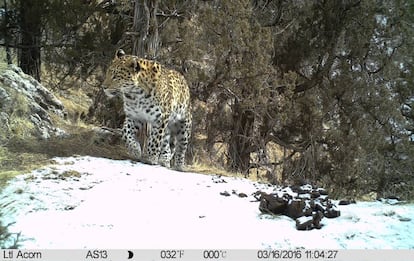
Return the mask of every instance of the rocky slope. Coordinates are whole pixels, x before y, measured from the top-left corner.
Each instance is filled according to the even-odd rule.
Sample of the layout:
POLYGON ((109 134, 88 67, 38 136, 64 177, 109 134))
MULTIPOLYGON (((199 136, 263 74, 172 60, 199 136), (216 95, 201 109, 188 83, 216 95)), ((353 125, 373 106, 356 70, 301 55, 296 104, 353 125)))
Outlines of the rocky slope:
POLYGON ((62 102, 57 99, 54 94, 32 77, 26 74, 18 67, 14 65, 9 65, 7 69, 1 72, 0 77, 0 126, 2 126, 0 132, 0 141, 6 140, 12 136, 32 136, 43 139, 47 139, 53 136, 59 136, 64 135, 64 131, 54 126, 54 119, 64 119, 66 113, 62 102))

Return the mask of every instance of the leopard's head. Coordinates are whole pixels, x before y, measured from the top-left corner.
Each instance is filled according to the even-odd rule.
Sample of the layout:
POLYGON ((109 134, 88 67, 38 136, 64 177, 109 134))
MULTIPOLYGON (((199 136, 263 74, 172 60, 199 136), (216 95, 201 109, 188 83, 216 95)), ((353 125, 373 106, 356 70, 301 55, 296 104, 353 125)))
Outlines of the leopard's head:
POLYGON ((107 96, 111 97, 116 96, 129 89, 137 88, 141 88, 148 92, 149 92, 151 88, 155 88, 155 85, 160 77, 161 73, 161 65, 157 62, 150 60, 144 59, 131 55, 126 55, 122 49, 119 49, 107 71, 103 85, 104 90, 107 96))

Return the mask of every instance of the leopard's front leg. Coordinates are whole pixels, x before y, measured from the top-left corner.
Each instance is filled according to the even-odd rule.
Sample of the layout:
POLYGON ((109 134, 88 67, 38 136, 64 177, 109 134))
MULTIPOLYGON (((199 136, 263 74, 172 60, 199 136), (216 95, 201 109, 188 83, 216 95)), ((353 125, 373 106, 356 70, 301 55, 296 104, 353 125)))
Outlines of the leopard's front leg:
POLYGON ((138 121, 134 121, 130 118, 126 118, 123 125, 122 133, 122 137, 126 145, 128 152, 129 155, 133 158, 139 160, 141 159, 142 152, 141 151, 141 146, 137 139, 137 133, 142 127, 142 123, 138 121))
POLYGON ((169 166, 169 164, 167 165, 166 163, 162 158, 160 159, 161 146, 163 139, 165 135, 168 122, 168 119, 158 119, 152 124, 147 146, 146 161, 150 164, 160 164, 164 166, 169 166))

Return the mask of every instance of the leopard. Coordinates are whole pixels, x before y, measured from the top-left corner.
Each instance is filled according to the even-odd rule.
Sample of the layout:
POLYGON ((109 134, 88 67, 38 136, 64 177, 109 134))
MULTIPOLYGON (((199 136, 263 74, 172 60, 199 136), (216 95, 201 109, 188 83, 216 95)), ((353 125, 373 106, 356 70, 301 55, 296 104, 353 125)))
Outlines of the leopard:
POLYGON ((106 72, 105 78, 102 85, 105 94, 110 98, 116 96, 122 96, 125 118, 122 129, 122 138, 125 142, 128 153, 134 159, 153 165, 158 165, 184 172, 185 156, 191 134, 192 121, 190 89, 184 76, 176 70, 169 69, 157 61, 146 59, 133 55, 128 55, 120 48, 116 53, 106 72), (144 153, 136 134, 142 130, 145 123, 150 126, 144 153))

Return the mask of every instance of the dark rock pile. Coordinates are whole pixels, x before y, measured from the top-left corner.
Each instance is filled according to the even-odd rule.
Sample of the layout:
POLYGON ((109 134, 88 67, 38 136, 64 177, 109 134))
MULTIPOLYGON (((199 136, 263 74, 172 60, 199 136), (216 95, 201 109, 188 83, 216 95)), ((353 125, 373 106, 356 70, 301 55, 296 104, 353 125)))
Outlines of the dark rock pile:
POLYGON ((314 228, 319 229, 322 227, 320 222, 323 217, 330 218, 334 218, 340 216, 340 212, 328 197, 327 193, 324 189, 318 188, 316 189, 309 185, 305 185, 303 186, 294 186, 281 189, 273 193, 257 192, 256 197, 260 202, 259 208, 262 213, 281 215, 285 215, 290 217, 296 221, 296 228, 299 230, 310 230, 314 228))

